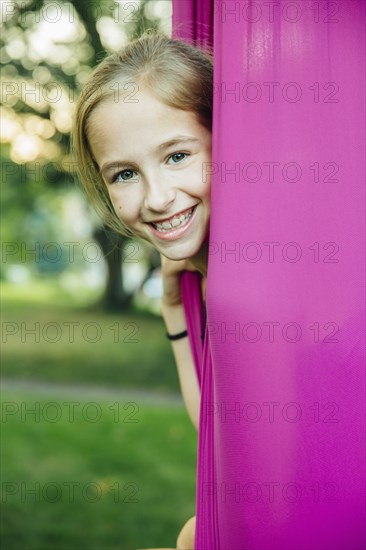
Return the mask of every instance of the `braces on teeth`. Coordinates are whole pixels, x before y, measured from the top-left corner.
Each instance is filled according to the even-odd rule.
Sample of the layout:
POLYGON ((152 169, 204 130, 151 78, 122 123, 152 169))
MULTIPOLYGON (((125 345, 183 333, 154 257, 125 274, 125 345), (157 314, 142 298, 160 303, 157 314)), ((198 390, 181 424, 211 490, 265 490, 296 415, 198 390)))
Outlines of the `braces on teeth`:
POLYGON ((157 224, 153 223, 154 226, 158 231, 163 232, 167 232, 178 227, 186 224, 191 216, 192 216, 193 211, 193 207, 190 212, 188 214, 184 215, 183 214, 178 218, 174 218, 172 222, 164 222, 161 224, 157 224))

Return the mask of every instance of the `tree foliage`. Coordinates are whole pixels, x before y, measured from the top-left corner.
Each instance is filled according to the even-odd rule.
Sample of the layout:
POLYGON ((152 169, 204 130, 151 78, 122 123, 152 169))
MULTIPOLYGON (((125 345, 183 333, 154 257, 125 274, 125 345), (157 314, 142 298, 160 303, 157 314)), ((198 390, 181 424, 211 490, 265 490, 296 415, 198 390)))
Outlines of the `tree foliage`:
MULTIPOLYGON (((3 239, 27 240, 27 229, 24 223, 24 216, 35 210, 37 201, 41 194, 52 194, 77 186, 70 148, 70 134, 73 109, 78 95, 87 76, 95 65, 116 47, 119 40, 124 42, 139 36, 146 28, 157 28, 161 26, 161 20, 155 8, 161 8, 162 1, 146 0, 130 2, 107 0, 76 0, 52 2, 45 0, 34 0, 4 1, 2 5, 2 27, 0 47, 2 70, 2 87, 1 112, 5 132, 1 151, 2 177, 7 183, 2 192, 2 227, 3 239)), ((132 300, 123 290, 121 265, 125 238, 101 227, 96 222, 94 236, 101 246, 106 258, 109 271, 107 291, 103 302, 107 308, 121 308, 132 300)))

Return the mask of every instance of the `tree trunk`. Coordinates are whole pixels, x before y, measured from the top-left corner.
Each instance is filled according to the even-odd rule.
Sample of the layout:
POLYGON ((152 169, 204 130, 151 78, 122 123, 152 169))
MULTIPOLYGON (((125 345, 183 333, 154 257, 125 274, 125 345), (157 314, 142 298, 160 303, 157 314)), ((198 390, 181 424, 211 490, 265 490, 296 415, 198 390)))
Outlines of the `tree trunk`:
POLYGON ((129 307, 132 301, 133 294, 125 292, 123 284, 122 266, 123 248, 126 238, 115 232, 104 227, 94 230, 94 237, 102 248, 103 254, 107 264, 108 270, 107 283, 106 290, 102 299, 102 305, 107 310, 120 311, 129 307))

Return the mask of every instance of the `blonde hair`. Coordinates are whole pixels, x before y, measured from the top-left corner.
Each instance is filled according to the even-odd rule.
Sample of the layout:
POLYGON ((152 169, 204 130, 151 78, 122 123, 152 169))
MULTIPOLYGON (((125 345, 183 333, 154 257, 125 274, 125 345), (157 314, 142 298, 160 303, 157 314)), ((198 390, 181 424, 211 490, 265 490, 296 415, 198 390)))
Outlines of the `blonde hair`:
POLYGON ((77 170, 81 182, 91 203, 106 225, 123 235, 134 236, 118 217, 114 210, 105 184, 99 173, 98 167, 91 150, 88 138, 89 118, 94 108, 104 99, 112 97, 116 92, 116 84, 120 95, 120 89, 131 90, 131 85, 139 84, 149 90, 158 100, 171 107, 195 113, 200 123, 210 131, 212 130, 213 70, 213 54, 209 47, 202 50, 182 41, 170 38, 160 31, 149 29, 138 38, 132 41, 120 50, 106 57, 90 74, 77 101, 71 137, 71 144, 77 163, 77 170))

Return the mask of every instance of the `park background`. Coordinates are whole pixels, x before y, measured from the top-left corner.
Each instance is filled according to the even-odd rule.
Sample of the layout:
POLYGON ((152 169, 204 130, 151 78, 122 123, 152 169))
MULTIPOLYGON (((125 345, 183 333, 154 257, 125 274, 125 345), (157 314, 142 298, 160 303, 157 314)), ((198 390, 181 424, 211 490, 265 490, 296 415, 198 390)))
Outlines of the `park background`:
POLYGON ((75 102, 90 71, 103 58, 149 28, 158 28, 171 35, 172 0, 138 0, 6 1, 1 2, 1 230, 2 392, 1 487, 2 497, 1 534, 3 548, 10 550, 96 550, 174 547, 180 528, 195 512, 195 490, 197 434, 183 406, 175 362, 159 310, 161 284, 159 255, 147 244, 121 236, 104 227, 87 203, 77 177, 69 139, 75 102))

